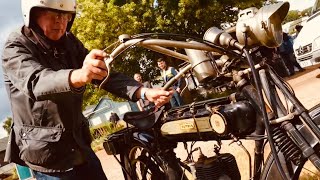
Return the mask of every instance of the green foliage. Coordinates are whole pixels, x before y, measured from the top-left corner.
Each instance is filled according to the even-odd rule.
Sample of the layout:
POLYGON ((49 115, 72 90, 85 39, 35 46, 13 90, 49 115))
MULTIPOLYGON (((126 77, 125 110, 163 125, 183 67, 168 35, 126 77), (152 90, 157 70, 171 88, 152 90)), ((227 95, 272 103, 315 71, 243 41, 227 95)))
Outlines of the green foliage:
MULTIPOLYGON (((259 0, 246 0, 242 1, 226 0, 223 1, 219 0, 208 1, 202 0, 182 0, 178 1, 166 0, 160 0, 154 3, 154 1, 142 0, 129 1, 119 0, 79 0, 78 17, 75 21, 72 30, 88 49, 103 49, 117 40, 118 36, 122 34, 133 34, 149 32, 161 32, 185 34, 193 36, 202 37, 205 31, 212 26, 220 27, 220 24, 224 22, 234 22, 238 11, 233 7, 244 8, 254 6, 260 7, 263 1, 259 0)), ((143 72, 149 73, 148 65, 154 68, 154 64, 149 61, 154 60, 155 56, 146 56, 147 52, 138 49, 137 52, 130 52, 127 56, 123 56, 115 68, 131 75, 138 71, 142 68, 143 72)), ((153 77, 157 73, 152 73, 153 77)))
POLYGON ((3 122, 3 126, 2 126, 4 129, 8 134, 9 135, 11 130, 11 126, 13 121, 11 117, 7 117, 7 119, 3 122))
POLYGON ((122 129, 123 129, 124 126, 120 124, 116 124, 111 122, 105 122, 107 123, 103 123, 97 126, 93 127, 90 128, 90 132, 93 139, 97 139, 103 137, 105 137, 110 134, 118 131, 122 129))
POLYGON ((92 149, 95 151, 95 152, 103 149, 103 143, 105 139, 108 135, 118 131, 124 128, 125 127, 121 124, 116 124, 111 122, 107 122, 94 127, 92 127, 90 128, 90 132, 93 140, 91 144, 92 149))
POLYGON ((301 14, 300 12, 301 16, 310 16, 311 15, 312 7, 308 7, 310 8, 304 9, 302 12, 301 10, 301 14))
POLYGON ((296 20, 300 18, 305 16, 309 16, 311 15, 312 7, 305 9, 301 11, 295 10, 293 10, 289 11, 283 23, 285 23, 296 20))
POLYGON ((85 107, 89 106, 90 105, 97 104, 102 97, 108 94, 105 90, 100 90, 97 88, 92 84, 88 84, 86 87, 86 89, 83 96, 83 101, 82 108, 85 109, 85 107))
POLYGON ((300 12, 297 10, 293 10, 289 11, 283 23, 285 23, 296 20, 300 18, 300 12))

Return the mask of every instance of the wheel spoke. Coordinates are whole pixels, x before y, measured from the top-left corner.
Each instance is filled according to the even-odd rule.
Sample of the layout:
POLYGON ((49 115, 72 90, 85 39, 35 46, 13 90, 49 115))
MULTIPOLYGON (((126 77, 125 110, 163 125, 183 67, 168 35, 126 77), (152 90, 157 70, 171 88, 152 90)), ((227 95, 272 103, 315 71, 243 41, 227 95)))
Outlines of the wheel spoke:
POLYGON ((146 149, 142 147, 138 146, 134 146, 131 150, 129 154, 129 158, 131 162, 131 164, 136 175, 137 179, 141 180, 154 179, 164 173, 161 167, 155 160, 151 153, 146 149))

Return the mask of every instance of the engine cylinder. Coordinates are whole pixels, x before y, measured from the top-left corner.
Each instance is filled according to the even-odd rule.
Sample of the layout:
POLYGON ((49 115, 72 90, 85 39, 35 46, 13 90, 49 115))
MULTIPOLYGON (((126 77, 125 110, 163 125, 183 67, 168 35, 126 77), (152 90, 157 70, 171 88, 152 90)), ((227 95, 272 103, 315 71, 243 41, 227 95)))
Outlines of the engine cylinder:
POLYGON ((218 180, 223 179, 240 180, 241 178, 239 169, 236 162, 235 158, 232 154, 226 153, 224 154, 220 154, 213 157, 208 158, 206 157, 199 158, 198 162, 195 164, 196 170, 196 174, 197 180, 218 180))
MULTIPOLYGON (((214 61, 211 61, 209 57, 207 56, 206 55, 204 51, 191 49, 185 49, 187 55, 189 59, 193 69, 199 82, 203 82, 210 79, 215 78, 217 75, 217 71, 214 65, 213 66, 214 61)), ((196 43, 198 42, 192 41, 189 42, 192 43, 196 43)))

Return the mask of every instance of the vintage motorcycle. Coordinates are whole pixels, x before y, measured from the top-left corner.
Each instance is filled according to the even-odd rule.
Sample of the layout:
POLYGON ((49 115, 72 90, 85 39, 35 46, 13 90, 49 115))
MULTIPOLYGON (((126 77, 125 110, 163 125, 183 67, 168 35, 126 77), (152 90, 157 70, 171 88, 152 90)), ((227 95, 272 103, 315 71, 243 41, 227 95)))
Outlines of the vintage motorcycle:
POLYGON ((246 150, 241 144, 241 139, 251 140, 255 142, 253 168, 248 161, 250 179, 297 179, 308 160, 319 172, 320 168, 320 106, 307 110, 295 96, 290 86, 280 77, 273 70, 263 58, 253 60, 252 55, 255 47, 264 46, 271 48, 279 46, 282 41, 282 31, 281 24, 289 9, 289 3, 283 2, 259 8, 249 8, 239 12, 237 26, 223 31, 215 27, 209 28, 202 39, 174 34, 142 34, 131 36, 122 34, 119 38, 119 43, 105 60, 107 67, 121 54, 128 49, 136 47, 141 47, 185 61, 185 65, 176 76, 169 81, 163 88, 167 89, 180 78, 186 75, 194 76, 195 82, 195 91, 208 98, 175 108, 160 107, 141 112, 127 112, 123 119, 127 124, 126 128, 108 136, 104 143, 104 147, 107 153, 113 155, 121 165, 125 179, 242 179, 235 158, 232 154, 219 152, 223 141, 231 140, 246 150), (200 153, 199 159, 195 161, 193 155, 194 151, 201 151, 200 147, 194 148, 194 143, 198 141, 212 141, 217 142, 212 148, 215 153, 211 158, 200 153), (210 98, 214 88, 223 85, 234 88, 236 91, 225 97, 217 98, 210 98), (179 142, 184 144, 188 155, 185 161, 180 160, 173 151, 179 142), (269 143, 271 152, 266 160, 264 160, 264 146, 269 143), (116 155, 121 155, 119 160, 116 155))

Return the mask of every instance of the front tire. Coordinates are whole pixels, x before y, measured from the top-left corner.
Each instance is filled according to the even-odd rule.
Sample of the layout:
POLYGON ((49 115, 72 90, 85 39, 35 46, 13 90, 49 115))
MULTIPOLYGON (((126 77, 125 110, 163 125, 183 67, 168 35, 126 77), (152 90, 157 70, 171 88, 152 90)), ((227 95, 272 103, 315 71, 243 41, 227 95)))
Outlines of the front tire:
MULTIPOLYGON (((301 176, 303 176, 304 169, 313 175, 317 176, 319 178, 320 174, 318 174, 317 170, 312 169, 316 167, 311 167, 312 170, 309 170, 310 166, 306 167, 306 160, 303 160, 299 165, 295 165, 289 161, 284 158, 283 154, 280 151, 278 154, 279 159, 281 162, 285 162, 286 166, 284 170, 287 172, 287 177, 290 177, 291 180, 297 180, 301 179, 301 176)), ((270 153, 264 165, 264 169, 261 175, 260 179, 264 180, 277 179, 281 178, 281 176, 278 170, 272 153, 270 153)), ((318 127, 320 126, 320 104, 309 110, 309 114, 315 123, 317 123, 318 127)), ((319 150, 319 147, 314 147, 314 150, 319 150)), ((320 152, 318 151, 317 152, 318 157, 320 153, 320 152)))

